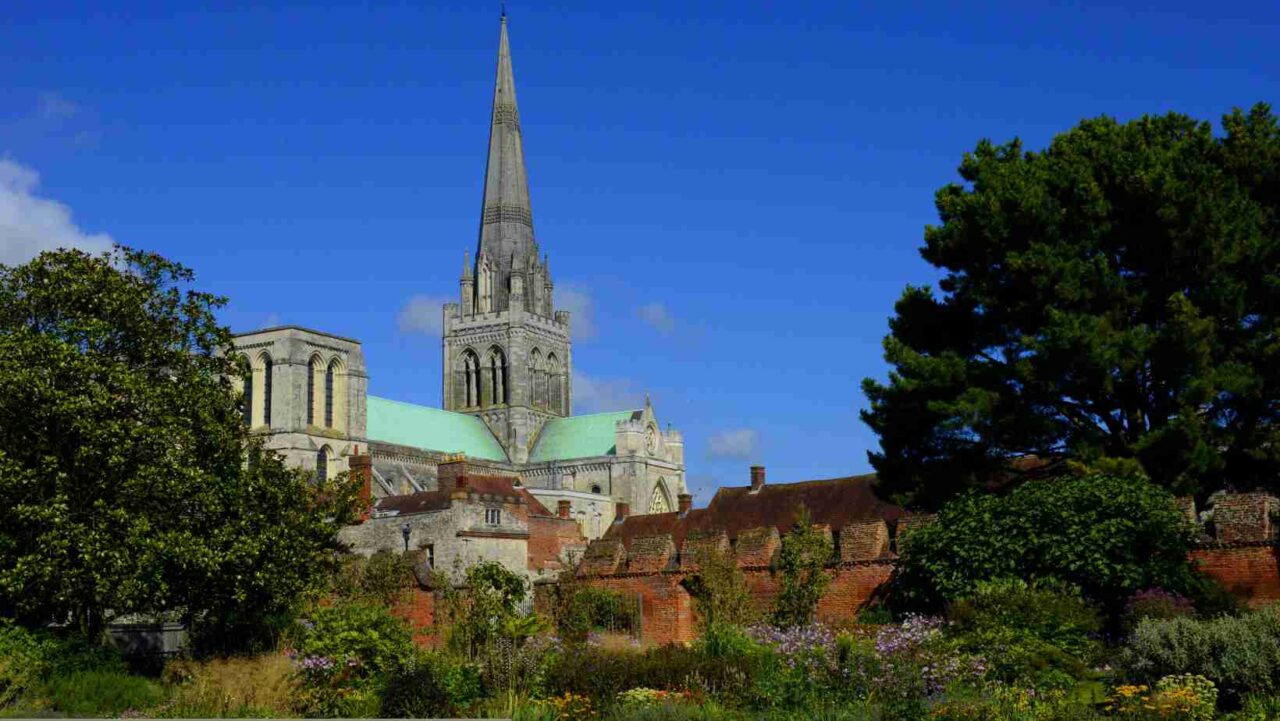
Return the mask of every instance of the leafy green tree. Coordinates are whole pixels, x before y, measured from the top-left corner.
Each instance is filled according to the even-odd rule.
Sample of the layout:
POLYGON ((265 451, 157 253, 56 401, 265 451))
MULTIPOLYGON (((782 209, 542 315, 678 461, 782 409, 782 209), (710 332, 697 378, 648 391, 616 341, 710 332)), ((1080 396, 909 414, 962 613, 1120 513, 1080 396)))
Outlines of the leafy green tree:
POLYGON ((1082 472, 1057 478, 1027 481, 1004 496, 972 492, 943 506, 935 522, 915 529, 899 543, 901 557, 890 585, 890 603, 900 610, 940 610, 947 602, 973 597, 982 581, 1014 578, 1042 582, 1052 580, 1071 584, 1115 614, 1128 596, 1139 589, 1157 587, 1183 592, 1195 592, 1200 583, 1187 558, 1193 540, 1192 527, 1169 493, 1139 477, 1082 472))
POLYGON ((807 625, 813 621, 817 606, 831 581, 825 569, 832 556, 833 550, 829 539, 815 528, 808 508, 802 505, 798 510, 793 528, 782 538, 780 551, 773 570, 780 575, 779 588, 772 613, 772 622, 779 627, 791 627, 807 625))
POLYGON ((432 572, 431 584, 443 601, 437 620, 447 634, 448 646, 453 652, 470 660, 474 660, 490 652, 492 644, 500 638, 516 639, 526 637, 540 629, 540 624, 534 619, 522 616, 519 611, 529 589, 523 578, 494 561, 483 561, 465 569, 465 588, 456 588, 448 574, 442 571, 432 572))
POLYGON ((96 257, 73 249, 45 253, 23 266, 0 266, 0 498, 0 613, 35 626, 52 621, 72 624, 94 640, 114 615, 178 613, 209 633, 203 637, 237 644, 257 637, 256 632, 283 625, 299 599, 332 565, 338 527, 351 517, 355 491, 346 479, 312 484, 246 432, 233 378, 247 369, 230 353, 231 335, 213 316, 223 299, 187 288, 193 272, 157 255, 119 247, 96 257))
POLYGON ((696 573, 685 578, 681 583, 693 598, 698 619, 705 632, 719 625, 746 626, 756 619, 758 613, 744 574, 732 555, 714 546, 709 546, 699 550, 696 557, 698 568, 696 573))
POLYGON ((1176 113, 1121 123, 1105 117, 1085 121, 1055 138, 1044 152, 1025 152, 1018 140, 1000 146, 984 140, 959 165, 962 184, 948 184, 935 196, 941 224, 926 229, 922 257, 945 273, 937 287, 909 287, 898 301, 883 348, 892 370, 887 383, 863 381, 871 405, 862 417, 880 437, 882 451, 869 454, 889 497, 933 507, 975 485, 1034 466, 1009 462, 1030 453, 1045 459, 1136 459, 1153 481, 1181 493, 1205 492, 1227 486, 1276 488, 1280 476, 1280 345, 1276 339, 1280 305, 1280 128, 1267 105, 1225 116, 1221 137, 1207 124, 1176 113))

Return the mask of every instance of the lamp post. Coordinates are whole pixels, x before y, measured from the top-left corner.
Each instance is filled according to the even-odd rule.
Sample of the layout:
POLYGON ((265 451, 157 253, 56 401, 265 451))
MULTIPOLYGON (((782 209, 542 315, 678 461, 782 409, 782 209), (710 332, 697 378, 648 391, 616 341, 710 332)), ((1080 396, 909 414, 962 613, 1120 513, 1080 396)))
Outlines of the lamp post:
POLYGON ((409 543, 411 532, 410 524, 406 523, 402 527, 402 533, 404 544, 404 549, 407 554, 409 547, 409 543))

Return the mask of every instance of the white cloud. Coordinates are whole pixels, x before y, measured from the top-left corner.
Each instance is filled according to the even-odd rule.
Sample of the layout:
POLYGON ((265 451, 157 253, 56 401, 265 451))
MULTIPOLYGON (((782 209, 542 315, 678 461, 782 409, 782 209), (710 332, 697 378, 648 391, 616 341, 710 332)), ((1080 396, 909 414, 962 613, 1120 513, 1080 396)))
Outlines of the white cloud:
POLYGON ((443 330, 443 317, 442 306, 451 300, 436 296, 416 295, 410 298, 401 309, 397 316, 397 324, 400 331, 406 334, 420 334, 430 336, 435 336, 441 334, 443 330))
POLYGON ((571 315, 571 330, 574 340, 586 340, 595 336, 596 330, 594 320, 592 299, 585 289, 572 284, 566 284, 557 289, 555 293, 555 304, 557 309, 569 311, 571 315))
POLYGON ((664 304, 657 302, 653 302, 640 307, 637 312, 642 321, 662 334, 670 334, 675 328, 676 320, 664 304))
POLYGON ((643 406, 643 393, 636 389, 631 380, 624 378, 599 378, 588 376, 575 370, 573 374, 573 409, 575 413, 588 413, 634 409, 643 406))
POLYGON ((751 458, 759 449, 759 433, 753 429, 742 428, 725 430, 715 433, 708 438, 708 453, 715 458, 746 460, 751 458))
POLYGON ((86 234, 73 221, 69 207, 62 203, 34 194, 40 184, 38 172, 7 159, 0 158, 0 264, 15 265, 27 262, 42 252, 59 248, 77 248, 91 252, 109 250, 114 242, 106 233, 86 234))
POLYGON ((59 120, 71 118, 80 112, 80 106, 55 92, 45 92, 40 94, 36 110, 37 117, 44 120, 59 120))

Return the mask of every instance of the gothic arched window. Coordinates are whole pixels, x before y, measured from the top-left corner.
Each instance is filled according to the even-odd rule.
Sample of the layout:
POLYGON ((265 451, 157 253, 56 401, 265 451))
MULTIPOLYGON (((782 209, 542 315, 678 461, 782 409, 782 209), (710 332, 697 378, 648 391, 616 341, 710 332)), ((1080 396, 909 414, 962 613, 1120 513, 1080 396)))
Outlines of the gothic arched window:
POLYGON ((542 379, 545 373, 541 352, 536 347, 530 352, 528 373, 529 381, 530 405, 536 408, 542 407, 546 403, 542 391, 542 379))
POLYGON ((323 374, 323 364, 319 356, 313 356, 308 363, 306 407, 306 423, 310 426, 316 425, 316 420, 319 400, 316 395, 317 387, 317 377, 323 374))
POLYGON ((263 376, 262 389, 262 425, 271 426, 272 402, 273 372, 273 360, 269 355, 264 353, 261 357, 262 361, 263 376))
POLYGON ((488 384, 489 397, 493 405, 508 403, 507 392, 507 364, 505 355, 501 348, 494 346, 489 351, 487 360, 486 377, 488 384))
POLYGON ((345 374, 342 362, 339 358, 333 358, 325 369, 325 426, 338 430, 345 430, 346 395, 345 374))
POLYGON ((546 365, 547 385, 546 407, 553 412, 563 413, 563 385, 561 365, 555 353, 548 353, 546 365))
POLYGON ((461 378, 462 386, 460 395, 465 407, 471 408, 479 405, 481 379, 480 378, 480 365, 478 357, 474 351, 468 349, 463 352, 461 359, 461 378))
POLYGON ((316 478, 319 482, 329 479, 329 474, 330 448, 326 445, 317 451, 316 460, 316 478))
POLYGON ((665 492, 660 481, 654 488, 650 501, 648 512, 651 514, 664 513, 670 512, 670 505, 665 492))
POLYGON ((334 387, 335 363, 330 363, 326 368, 324 380, 324 426, 328 428, 333 428, 334 408, 334 387))
POLYGON ((252 367, 246 357, 245 363, 250 369, 243 379, 242 387, 243 391, 243 421, 246 427, 252 427, 253 413, 253 376, 252 367))

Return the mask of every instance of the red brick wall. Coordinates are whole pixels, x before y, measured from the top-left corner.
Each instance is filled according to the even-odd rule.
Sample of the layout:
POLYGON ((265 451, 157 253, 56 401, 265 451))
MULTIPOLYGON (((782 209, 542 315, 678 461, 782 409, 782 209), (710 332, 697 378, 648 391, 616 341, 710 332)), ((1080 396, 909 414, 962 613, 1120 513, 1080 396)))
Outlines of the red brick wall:
POLYGON ((576 557, 580 558, 586 545, 586 539, 582 536, 578 523, 571 519, 563 519, 558 517, 528 516, 527 521, 530 535, 528 541, 528 561, 530 569, 557 568, 561 559, 567 551, 576 552, 576 557))
MULTIPOLYGON (((644 642, 657 644, 690 642, 696 637, 696 621, 692 599, 680 584, 686 574, 681 571, 643 574, 627 574, 582 578, 583 583, 625 594, 640 596, 642 620, 641 637, 644 642)), ((890 561, 844 565, 829 570, 832 581, 818 607, 817 614, 820 621, 832 624, 851 621, 855 618, 858 610, 888 578, 893 567, 890 561)), ((778 591, 778 581, 766 567, 744 568, 745 579, 760 610, 768 609, 778 591)))
POLYGON ((1277 557, 1277 547, 1269 543, 1258 543, 1199 548, 1191 553, 1192 562, 1199 567, 1202 572, 1221 583, 1236 597, 1252 606, 1262 605, 1280 600, 1280 564, 1277 557))
POLYGON ((391 613, 405 620, 409 625, 414 635, 415 642, 424 646, 433 646, 435 641, 435 630, 434 626, 435 616, 435 595, 433 591, 427 590, 414 586, 411 590, 409 597, 404 601, 395 605, 391 608, 391 613))

